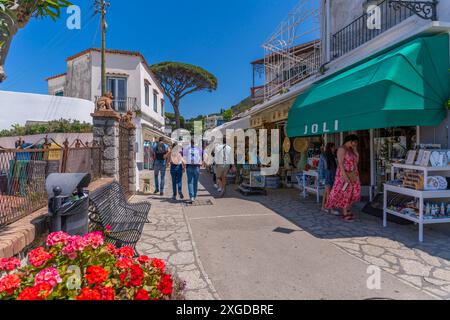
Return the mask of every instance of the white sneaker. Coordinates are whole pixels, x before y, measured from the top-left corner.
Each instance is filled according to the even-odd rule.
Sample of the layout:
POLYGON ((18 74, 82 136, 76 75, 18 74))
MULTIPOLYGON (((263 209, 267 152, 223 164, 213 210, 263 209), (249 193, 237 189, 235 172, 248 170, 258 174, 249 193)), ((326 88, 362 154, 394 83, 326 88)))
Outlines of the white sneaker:
POLYGON ((219 188, 217 184, 214 184, 214 188, 216 189, 220 189, 219 188))
POLYGON ((224 189, 221 188, 217 189, 217 192, 221 193, 223 190, 224 189))

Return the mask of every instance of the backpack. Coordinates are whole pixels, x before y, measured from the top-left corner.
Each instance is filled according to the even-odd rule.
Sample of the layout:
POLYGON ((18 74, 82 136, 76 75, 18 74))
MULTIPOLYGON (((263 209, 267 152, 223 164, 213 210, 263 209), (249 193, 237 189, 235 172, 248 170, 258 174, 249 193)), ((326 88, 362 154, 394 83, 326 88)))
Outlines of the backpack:
POLYGON ((155 149, 155 156, 156 160, 165 160, 164 156, 166 155, 167 151, 167 150, 166 146, 162 143, 161 143, 157 145, 155 149))

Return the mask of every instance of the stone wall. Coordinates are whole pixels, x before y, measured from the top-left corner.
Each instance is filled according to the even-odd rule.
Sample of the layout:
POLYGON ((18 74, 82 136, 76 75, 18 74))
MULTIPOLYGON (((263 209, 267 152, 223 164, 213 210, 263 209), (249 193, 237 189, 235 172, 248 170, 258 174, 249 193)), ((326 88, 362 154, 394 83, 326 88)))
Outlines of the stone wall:
POLYGON ((102 147, 102 176, 106 178, 112 178, 119 182, 119 175, 120 165, 119 160, 121 148, 119 136, 120 132, 119 125, 125 125, 129 130, 128 142, 129 158, 128 164, 129 180, 129 190, 124 190, 134 194, 136 190, 136 129, 133 123, 124 117, 113 111, 110 110, 106 111, 98 111, 92 114, 93 120, 93 139, 96 144, 102 147))

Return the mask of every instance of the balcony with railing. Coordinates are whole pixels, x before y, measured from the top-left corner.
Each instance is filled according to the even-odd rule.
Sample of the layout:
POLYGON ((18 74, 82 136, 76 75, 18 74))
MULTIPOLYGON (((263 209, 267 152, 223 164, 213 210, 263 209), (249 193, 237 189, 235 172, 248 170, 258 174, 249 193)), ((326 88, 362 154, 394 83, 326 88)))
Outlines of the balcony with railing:
POLYGON ((379 1, 373 12, 365 13, 337 32, 332 35, 331 42, 331 59, 336 59, 345 55, 398 25, 412 16, 416 15, 424 19, 432 20, 436 20, 437 16, 437 1, 399 1, 386 0, 379 1))
MULTIPOLYGON (((126 97, 128 98, 117 99, 113 99, 113 103, 112 105, 114 110, 120 113, 127 113, 128 111, 137 112, 135 111, 140 111, 140 107, 137 103, 137 98, 133 97, 126 97)), ((101 97, 97 96, 95 98, 95 102, 96 104, 97 100, 101 97)))

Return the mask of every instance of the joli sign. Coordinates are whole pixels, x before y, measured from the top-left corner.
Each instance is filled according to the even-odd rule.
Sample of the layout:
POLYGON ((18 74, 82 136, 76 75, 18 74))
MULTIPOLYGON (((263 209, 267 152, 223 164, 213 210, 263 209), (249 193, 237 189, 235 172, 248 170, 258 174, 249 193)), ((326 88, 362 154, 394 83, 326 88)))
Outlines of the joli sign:
POLYGON ((319 124, 319 123, 315 124, 305 125, 304 135, 327 134, 325 133, 328 133, 335 132, 339 130, 339 122, 340 121, 336 120, 332 123, 333 122, 324 122, 319 124))

